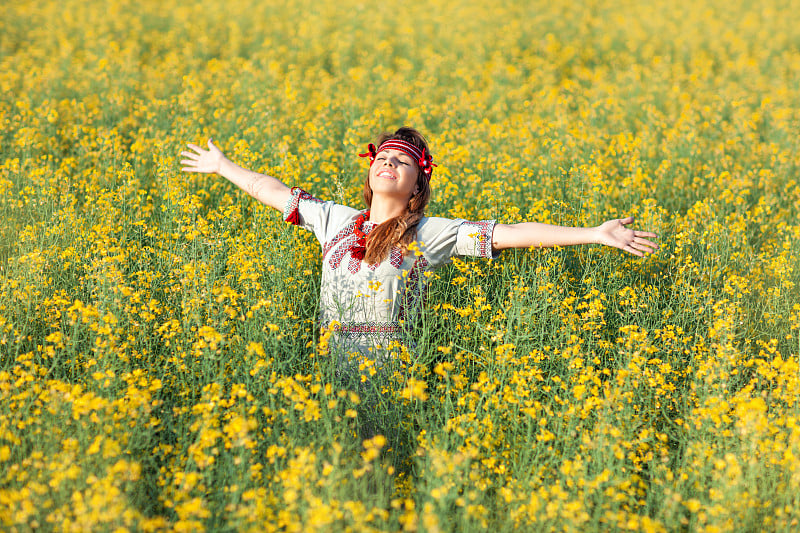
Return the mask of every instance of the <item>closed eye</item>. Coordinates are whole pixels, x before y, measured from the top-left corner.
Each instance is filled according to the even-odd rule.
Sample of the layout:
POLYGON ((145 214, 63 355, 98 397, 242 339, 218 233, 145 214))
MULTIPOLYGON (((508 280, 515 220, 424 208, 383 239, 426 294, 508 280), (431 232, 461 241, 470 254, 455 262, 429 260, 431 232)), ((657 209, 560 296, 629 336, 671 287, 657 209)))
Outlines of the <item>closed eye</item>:
MULTIPOLYGON (((397 163, 409 166, 412 164, 412 160, 403 154, 399 156, 395 156, 394 159, 397 163)), ((376 156, 374 161, 385 161, 390 157, 386 154, 382 152, 376 156)))

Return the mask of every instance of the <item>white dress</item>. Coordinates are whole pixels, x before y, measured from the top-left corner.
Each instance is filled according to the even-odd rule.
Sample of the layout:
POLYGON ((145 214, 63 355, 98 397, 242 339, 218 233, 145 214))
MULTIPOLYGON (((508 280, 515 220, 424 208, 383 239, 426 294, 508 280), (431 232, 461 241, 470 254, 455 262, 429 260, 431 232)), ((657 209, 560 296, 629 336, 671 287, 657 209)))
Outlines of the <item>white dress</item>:
MULTIPOLYGON (((421 309, 427 277, 425 273, 446 264, 455 256, 493 257, 491 242, 495 221, 489 220, 475 222, 435 217, 423 217, 416 229, 418 250, 403 254, 400 248, 395 247, 383 262, 371 265, 352 257, 350 250, 357 238, 354 232, 357 218, 363 211, 321 200, 298 188, 293 188, 284 212, 284 219, 314 232, 322 248, 322 270, 320 304, 320 323, 324 328, 337 321, 330 345, 342 354, 356 352, 376 358, 393 339, 413 345, 413 331, 406 331, 403 326, 421 309)), ((367 234, 377 225, 366 220, 361 229, 367 234)))

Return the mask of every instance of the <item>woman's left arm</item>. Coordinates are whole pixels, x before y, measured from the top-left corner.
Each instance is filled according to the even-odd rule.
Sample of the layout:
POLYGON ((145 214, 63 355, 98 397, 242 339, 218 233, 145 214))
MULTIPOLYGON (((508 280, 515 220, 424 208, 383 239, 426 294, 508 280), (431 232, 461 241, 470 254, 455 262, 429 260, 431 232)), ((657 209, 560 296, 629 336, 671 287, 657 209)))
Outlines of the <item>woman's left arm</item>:
POLYGON ((526 222, 514 224, 497 224, 494 229, 492 240, 493 250, 499 250, 510 248, 546 247, 586 244, 600 244, 617 248, 640 257, 658 250, 658 244, 647 239, 658 237, 655 233, 631 229, 626 227, 634 221, 633 216, 622 219, 615 219, 607 221, 599 226, 590 228, 558 226, 533 222, 526 222))

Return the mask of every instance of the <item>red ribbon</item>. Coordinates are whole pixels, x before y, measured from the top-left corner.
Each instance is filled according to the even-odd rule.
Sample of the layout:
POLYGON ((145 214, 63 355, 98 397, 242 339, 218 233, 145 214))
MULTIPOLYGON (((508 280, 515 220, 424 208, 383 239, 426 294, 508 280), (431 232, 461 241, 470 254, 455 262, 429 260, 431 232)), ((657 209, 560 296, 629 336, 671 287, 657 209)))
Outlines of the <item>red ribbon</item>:
POLYGON ((368 144, 367 152, 359 155, 361 157, 369 157, 370 161, 370 167, 374 161, 378 153, 386 146, 390 148, 399 150, 408 155, 416 160, 419 166, 429 181, 432 174, 433 167, 438 166, 432 163, 432 156, 428 153, 426 149, 420 149, 408 142, 397 139, 390 139, 383 143, 377 149, 373 143, 368 144))
POLYGON ((368 149, 367 153, 361 154, 358 155, 361 157, 369 157, 370 161, 370 165, 374 162, 377 152, 375 145, 373 143, 369 143, 367 149, 368 147, 368 149))
POLYGON ((430 180, 433 168, 431 167, 438 166, 432 163, 432 155, 428 154, 426 150, 423 150, 423 154, 418 161, 420 167, 430 180))

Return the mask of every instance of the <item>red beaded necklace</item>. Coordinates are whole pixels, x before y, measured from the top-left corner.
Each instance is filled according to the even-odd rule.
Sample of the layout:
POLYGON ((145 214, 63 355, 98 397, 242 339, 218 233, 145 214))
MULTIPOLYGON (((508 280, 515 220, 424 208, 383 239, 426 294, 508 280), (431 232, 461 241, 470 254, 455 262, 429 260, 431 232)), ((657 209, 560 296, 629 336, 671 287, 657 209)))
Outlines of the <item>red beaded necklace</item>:
POLYGON ((350 247, 351 256, 359 261, 364 259, 366 252, 366 234, 363 229, 364 222, 370 217, 370 210, 367 210, 358 216, 355 222, 354 233, 356 237, 356 242, 350 247))

